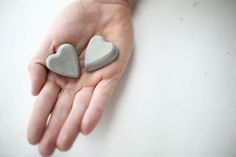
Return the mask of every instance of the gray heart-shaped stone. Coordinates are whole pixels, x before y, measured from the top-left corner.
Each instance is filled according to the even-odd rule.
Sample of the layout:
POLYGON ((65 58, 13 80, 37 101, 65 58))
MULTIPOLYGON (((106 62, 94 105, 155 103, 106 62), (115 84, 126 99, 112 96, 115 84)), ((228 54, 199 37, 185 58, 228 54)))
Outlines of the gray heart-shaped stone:
POLYGON ((87 71, 93 71, 101 68, 109 64, 115 60, 116 59, 117 59, 119 53, 118 49, 113 43, 106 41, 103 37, 99 35, 95 35, 95 36, 91 38, 87 47, 85 55, 85 67, 87 71))
POLYGON ((80 73, 79 62, 77 53, 74 47, 70 44, 65 43, 67 44, 62 44, 58 49, 56 54, 53 54, 47 57, 46 64, 47 68, 57 74, 64 76, 76 78, 79 77, 80 73))

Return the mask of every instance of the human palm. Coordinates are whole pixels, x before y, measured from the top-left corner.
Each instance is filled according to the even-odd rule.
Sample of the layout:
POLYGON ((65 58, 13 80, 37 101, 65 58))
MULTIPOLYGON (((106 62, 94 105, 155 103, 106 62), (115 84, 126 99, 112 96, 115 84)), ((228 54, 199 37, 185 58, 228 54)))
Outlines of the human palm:
POLYGON ((31 144, 35 144, 39 143, 39 151, 44 156, 50 155, 56 147, 61 150, 66 150, 70 148, 79 133, 87 134, 91 132, 100 119, 102 112, 127 64, 132 48, 132 26, 130 18, 130 12, 129 8, 125 2, 115 3, 96 2, 95 0, 76 1, 64 8, 55 21, 38 51, 29 65, 29 70, 32 82, 32 95, 38 95, 35 103, 28 128, 28 139, 31 144), (87 45, 91 37, 96 34, 102 35, 108 40, 114 43, 119 49, 119 56, 117 60, 103 68, 93 72, 87 72, 84 67, 84 53, 87 45), (51 54, 56 51, 59 46, 64 43, 70 43, 76 48, 80 62, 80 69, 81 73, 78 79, 60 76, 46 69, 45 62, 47 57, 51 54))

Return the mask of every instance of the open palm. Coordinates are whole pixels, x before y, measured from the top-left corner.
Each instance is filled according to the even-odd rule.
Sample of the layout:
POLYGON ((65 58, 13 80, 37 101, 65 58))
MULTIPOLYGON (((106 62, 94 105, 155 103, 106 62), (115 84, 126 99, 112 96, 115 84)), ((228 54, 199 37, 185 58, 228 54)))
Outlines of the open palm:
POLYGON ((97 2, 90 0, 76 1, 64 8, 57 18, 38 51, 29 65, 29 70, 32 82, 32 95, 38 95, 33 110, 28 129, 28 139, 31 144, 35 144, 39 143, 39 151, 44 156, 48 156, 57 148, 61 150, 66 150, 70 148, 79 133, 87 134, 91 132, 100 119, 103 110, 112 93, 113 90, 124 70, 127 64, 132 48, 132 26, 130 18, 130 13, 128 5, 124 1, 121 3, 113 3, 97 2), (119 49, 120 54, 117 60, 111 64, 99 70, 92 72, 87 72, 84 67, 84 53, 87 45, 90 38, 97 34, 102 35, 108 40, 114 43, 119 49), (51 54, 56 51, 59 46, 64 43, 70 43, 75 47, 79 56, 81 76, 77 79, 60 76, 47 70, 45 64, 46 58, 51 54))

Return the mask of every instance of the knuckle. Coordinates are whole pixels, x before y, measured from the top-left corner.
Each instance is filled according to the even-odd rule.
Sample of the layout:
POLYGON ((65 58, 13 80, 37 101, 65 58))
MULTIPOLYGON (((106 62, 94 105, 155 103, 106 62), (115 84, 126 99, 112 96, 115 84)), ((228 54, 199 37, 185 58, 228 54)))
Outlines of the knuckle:
POLYGON ((94 111, 95 114, 100 115, 102 114, 103 110, 103 108, 101 107, 94 107, 93 111, 94 111))

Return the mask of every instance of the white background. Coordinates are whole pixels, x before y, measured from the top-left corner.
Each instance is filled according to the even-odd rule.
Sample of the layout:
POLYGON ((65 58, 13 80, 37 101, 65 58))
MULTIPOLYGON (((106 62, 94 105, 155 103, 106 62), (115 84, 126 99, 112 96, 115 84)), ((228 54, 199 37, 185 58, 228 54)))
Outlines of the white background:
MULTIPOLYGON (((86 137, 80 136, 70 151, 63 153, 56 151, 53 156, 58 157, 153 157, 236 157, 236 25, 236 0, 204 0, 200 1, 186 0, 141 0, 133 17, 135 32, 135 49, 128 68, 119 84, 113 97, 106 109, 102 120, 92 134, 86 137)), ((42 0, 38 1, 28 0, 0 0, 0 47, 1 51, 0 70, 0 157, 39 157, 36 146, 28 145, 26 138, 26 130, 34 99, 30 94, 30 82, 27 71, 27 64, 41 41, 59 10, 66 4, 69 0, 42 0)))

